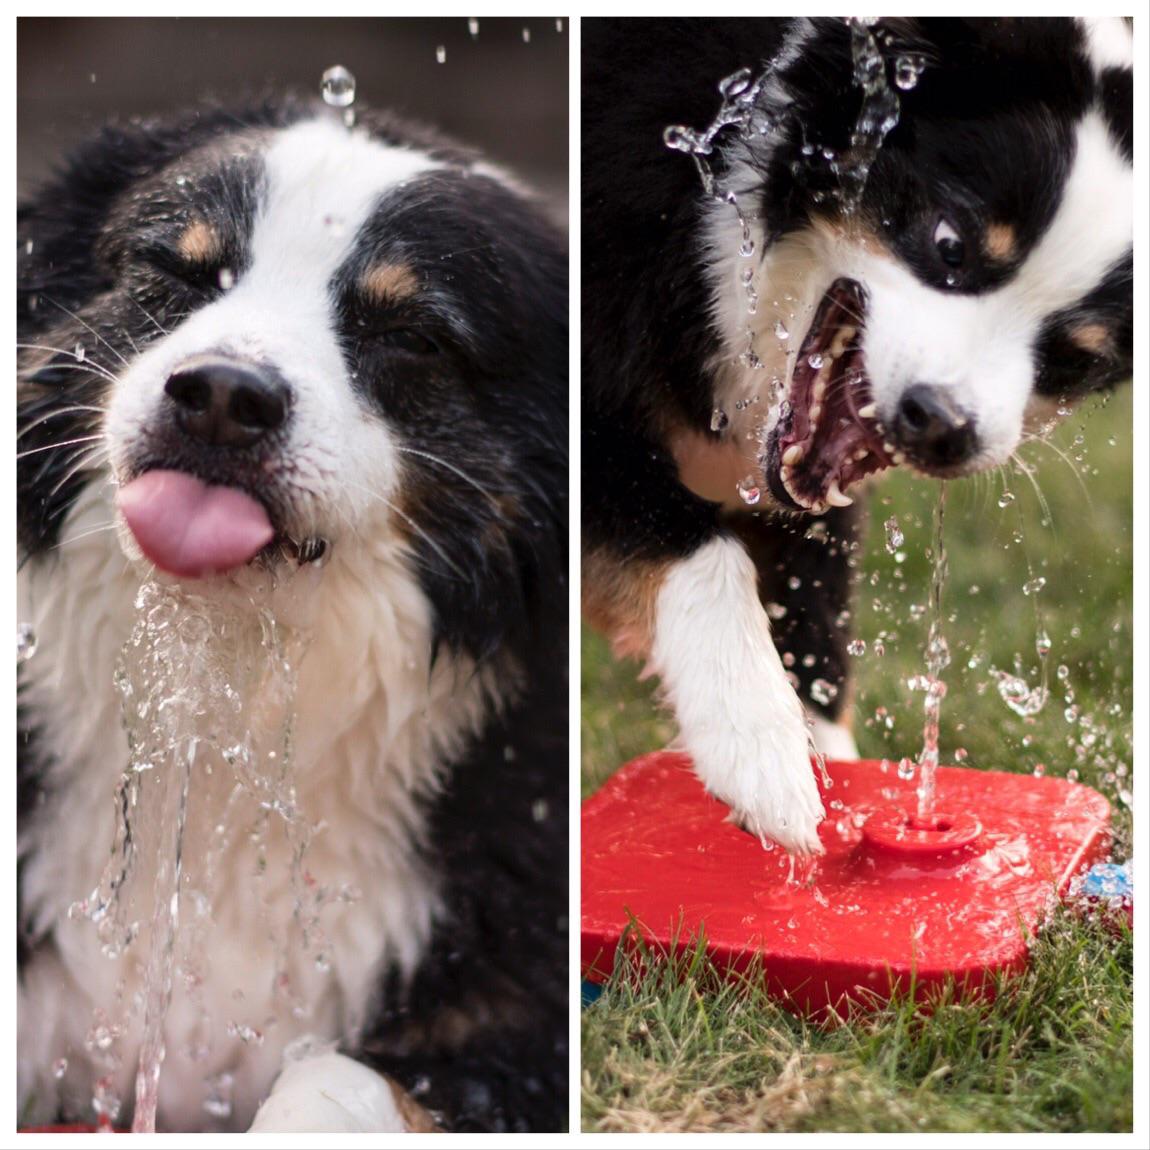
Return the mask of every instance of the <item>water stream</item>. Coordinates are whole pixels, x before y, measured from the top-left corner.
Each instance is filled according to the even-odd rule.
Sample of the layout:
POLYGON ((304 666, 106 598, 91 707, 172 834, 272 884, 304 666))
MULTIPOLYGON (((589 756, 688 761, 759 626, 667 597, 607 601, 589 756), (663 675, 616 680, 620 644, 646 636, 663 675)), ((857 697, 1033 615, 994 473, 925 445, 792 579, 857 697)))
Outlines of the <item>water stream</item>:
POLYGON ((911 684, 924 691, 923 747, 918 759, 917 820, 925 826, 933 825, 936 791, 936 774, 939 763, 939 729, 941 705, 946 693, 946 685, 941 676, 951 660, 948 642, 943 632, 943 594, 948 574, 948 563, 944 537, 944 522, 947 492, 947 483, 941 481, 934 511, 931 555, 932 571, 928 608, 929 626, 925 655, 926 673, 911 684))

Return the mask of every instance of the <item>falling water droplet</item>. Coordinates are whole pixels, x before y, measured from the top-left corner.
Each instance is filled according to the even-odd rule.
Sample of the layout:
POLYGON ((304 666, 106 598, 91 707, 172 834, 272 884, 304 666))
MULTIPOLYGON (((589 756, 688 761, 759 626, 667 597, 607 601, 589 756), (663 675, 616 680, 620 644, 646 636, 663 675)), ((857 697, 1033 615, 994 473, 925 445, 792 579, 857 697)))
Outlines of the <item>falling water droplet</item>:
POLYGON ((86 358, 86 349, 82 343, 78 342, 74 348, 74 357, 78 363, 83 363, 86 358))
POLYGON ((445 45, 438 45, 435 50, 435 55, 437 63, 444 64, 446 60, 446 49, 445 45))
POLYGON ((1041 627, 1036 636, 1036 651, 1039 657, 1044 659, 1048 656, 1052 648, 1052 642, 1047 632, 1041 627))
POLYGON ((774 333, 777 338, 784 341, 789 339, 790 332, 781 320, 774 326, 774 333))
POLYGON ((472 17, 467 20, 469 34, 473 39, 477 37, 479 33, 479 19, 472 17))
POLYGON ((1024 584, 1022 589, 1025 595, 1030 596, 1035 595, 1042 591, 1046 584, 1046 578, 1039 576, 1030 580, 1024 584))
POLYGON ((738 493, 743 502, 752 506, 758 503, 761 497, 761 492, 752 475, 747 475, 738 483, 737 488, 738 493))
POLYGON ((30 622, 18 623, 17 634, 17 664, 19 665, 27 661, 35 655, 37 649, 38 641, 34 625, 30 622))
POLYGON ((891 517, 883 523, 886 535, 886 550, 892 555, 904 545, 905 538, 897 518, 891 517))
POLYGON ((564 23, 563 19, 559 18, 555 20, 555 27, 558 34, 563 32, 564 23))
POLYGON ((714 432, 721 432, 729 425, 729 418, 724 410, 716 407, 712 412, 710 423, 710 429, 714 432))
POLYGON ((235 283, 235 273, 230 269, 225 267, 220 269, 218 276, 218 283, 221 290, 225 292, 231 290, 235 283))
POLYGON ((856 638, 849 643, 847 647, 848 653, 853 656, 858 657, 865 655, 867 648, 866 640, 860 638, 856 638))
POLYGON ((808 356, 808 364, 812 369, 817 370, 823 366, 824 360, 823 356, 819 353, 815 352, 808 356))
POLYGON ((895 83, 901 90, 910 90, 916 87, 920 76, 925 66, 925 62, 922 56, 912 55, 906 55, 897 57, 895 64, 895 83))
POLYGON ((65 1075, 68 1069, 68 1060, 65 1058, 59 1058, 53 1064, 52 1072, 54 1078, 59 1079, 65 1075))
POLYGON ((906 782, 914 778, 916 766, 912 759, 903 757, 899 762, 897 770, 897 775, 902 780, 906 782))
POLYGON ((998 506, 1001 508, 1005 508, 1014 502, 1016 497, 1013 493, 1007 490, 1008 491, 1003 491, 998 500, 998 506))
POLYGON ((531 31, 529 27, 525 26, 522 29, 522 39, 524 43, 530 43, 531 39, 531 31))
POLYGON ((356 94, 356 81, 352 73, 345 67, 338 65, 326 70, 322 75, 321 90, 324 102, 331 107, 346 108, 354 103, 356 94))
POLYGON ((829 705, 838 695, 839 691, 837 686, 822 678, 816 678, 811 684, 809 692, 811 698, 820 705, 829 705))

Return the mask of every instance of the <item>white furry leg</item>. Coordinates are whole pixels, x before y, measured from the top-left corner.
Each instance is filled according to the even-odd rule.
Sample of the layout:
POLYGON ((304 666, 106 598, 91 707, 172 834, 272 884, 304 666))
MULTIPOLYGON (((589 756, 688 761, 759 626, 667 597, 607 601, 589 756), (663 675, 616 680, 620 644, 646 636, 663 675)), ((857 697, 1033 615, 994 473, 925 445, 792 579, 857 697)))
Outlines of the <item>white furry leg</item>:
POLYGON ((270 1094, 258 1111, 249 1132, 405 1133, 411 1130, 403 1114, 396 1088, 385 1078, 361 1063, 330 1050, 295 1060, 287 1060, 270 1094))
POLYGON ((858 758, 857 746, 852 734, 845 726, 828 720, 819 715, 812 715, 811 733, 816 747, 828 760, 854 760, 858 758))
POLYGON ((751 832, 770 838, 795 854, 821 851, 816 829, 824 814, 810 760, 809 737, 801 705, 786 675, 770 634, 768 619, 756 595, 756 569, 740 543, 731 538, 718 538, 670 568, 657 597, 651 663, 677 716, 683 742, 694 761, 696 772, 711 794, 730 805, 737 820, 751 832))

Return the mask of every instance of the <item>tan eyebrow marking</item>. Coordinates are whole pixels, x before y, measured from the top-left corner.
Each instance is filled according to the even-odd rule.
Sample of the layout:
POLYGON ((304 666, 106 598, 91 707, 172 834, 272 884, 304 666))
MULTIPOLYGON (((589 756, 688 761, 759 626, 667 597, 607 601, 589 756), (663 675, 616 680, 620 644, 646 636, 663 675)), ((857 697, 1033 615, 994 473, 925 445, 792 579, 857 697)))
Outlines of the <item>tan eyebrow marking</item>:
POLYGON ((1069 333, 1069 337, 1072 343, 1080 349, 1095 354, 1102 354, 1110 344, 1111 332, 1106 325, 1099 323, 1086 323, 1073 328, 1069 333))
POLYGON ((1004 262, 1010 259, 1015 253, 1017 245, 1017 238, 1014 228, 1007 224, 990 224, 986 230, 984 238, 984 248, 987 255, 995 261, 1004 262))
POLYGON ((189 225, 180 238, 178 246, 181 254, 189 264, 210 264, 216 261, 222 252, 220 238, 216 230, 203 220, 196 220, 189 225))
POLYGON ((379 264, 367 271, 360 279, 360 290, 371 301, 382 304, 402 300, 416 295, 419 290, 418 278, 408 265, 379 264))

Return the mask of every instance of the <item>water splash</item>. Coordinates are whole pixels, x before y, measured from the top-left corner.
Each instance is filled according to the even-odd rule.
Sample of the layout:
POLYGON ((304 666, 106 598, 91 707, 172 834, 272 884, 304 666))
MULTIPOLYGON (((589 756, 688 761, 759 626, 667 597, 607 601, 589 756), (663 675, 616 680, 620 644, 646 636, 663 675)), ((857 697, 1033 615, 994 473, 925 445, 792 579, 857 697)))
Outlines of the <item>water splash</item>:
POLYGON ((769 65, 756 80, 750 68, 744 68, 722 79, 717 87, 723 100, 715 117, 705 130, 697 130, 681 124, 668 126, 663 132, 663 141, 668 148, 691 155, 696 165, 704 191, 709 196, 730 202, 725 195, 717 191, 716 179, 710 165, 709 158, 713 153, 717 137, 728 128, 734 128, 745 134, 755 121, 757 100, 770 71, 769 65))
POLYGON ((92 920, 105 955, 117 959, 142 936, 147 943, 147 955, 135 960, 143 975, 142 990, 114 1020, 98 1009, 90 1049, 111 1069, 116 1043, 136 1012, 142 1011, 142 1041, 137 1073, 134 1132, 154 1131, 161 1070, 165 1059, 164 1024, 173 996, 177 961, 206 1038, 193 1040, 192 1061, 207 1056, 211 1022, 196 992, 210 963, 211 899, 220 855, 242 841, 265 847, 273 819, 288 843, 296 916, 292 923, 274 926, 277 953, 285 967, 293 948, 285 930, 298 930, 305 947, 320 953, 327 944, 317 920, 326 893, 309 880, 304 860, 312 829, 297 808, 293 778, 293 736, 296 671, 307 637, 283 631, 269 611, 253 601, 222 605, 185 588, 148 582, 138 591, 135 623, 115 671, 130 758, 116 791, 116 827, 108 863, 94 892, 71 908, 70 915, 92 920), (200 812, 195 824, 210 836, 189 855, 185 843, 191 805, 200 812))
POLYGON ((850 151, 843 157, 831 161, 831 168, 840 179, 843 209, 848 213, 854 212, 860 203, 871 168, 887 135, 898 123, 900 108, 898 96, 888 82, 885 60, 875 34, 878 19, 851 17, 849 21, 854 82, 862 89, 863 99, 850 139, 850 151))

